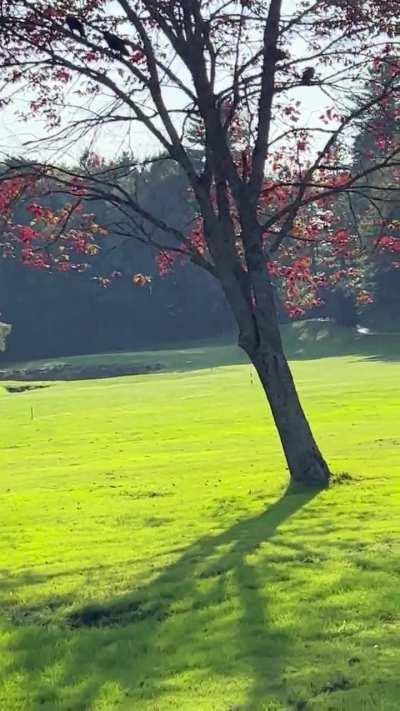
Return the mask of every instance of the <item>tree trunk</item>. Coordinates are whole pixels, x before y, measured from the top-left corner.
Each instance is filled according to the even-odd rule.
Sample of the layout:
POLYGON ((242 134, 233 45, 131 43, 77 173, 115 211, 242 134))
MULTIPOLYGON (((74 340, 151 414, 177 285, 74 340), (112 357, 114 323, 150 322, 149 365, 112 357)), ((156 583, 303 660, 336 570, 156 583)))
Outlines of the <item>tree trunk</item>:
POLYGON ((328 485, 330 474, 329 469, 322 456, 315 441, 299 400, 290 369, 283 350, 276 310, 276 302, 271 284, 266 274, 262 252, 258 248, 248 255, 248 263, 253 261, 256 266, 250 271, 239 275, 232 269, 220 267, 219 278, 228 302, 236 319, 239 329, 239 344, 248 355, 257 371, 267 397, 282 444, 292 481, 311 487, 323 487, 328 485), (255 296, 255 308, 249 296, 252 289, 255 296))
POLYGON ((308 422, 300 403, 289 366, 282 348, 276 347, 274 349, 260 348, 248 354, 257 371, 267 397, 283 448, 292 480, 310 487, 323 487, 328 485, 330 474, 329 469, 321 454, 315 441, 308 422))

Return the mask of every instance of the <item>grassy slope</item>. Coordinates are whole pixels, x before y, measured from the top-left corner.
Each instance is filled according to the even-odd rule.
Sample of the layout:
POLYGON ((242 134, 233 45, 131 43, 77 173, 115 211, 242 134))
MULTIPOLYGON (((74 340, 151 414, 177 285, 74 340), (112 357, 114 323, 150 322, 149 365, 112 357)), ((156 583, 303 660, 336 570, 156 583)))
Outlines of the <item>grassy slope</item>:
POLYGON ((34 370, 48 367, 54 364, 65 364, 72 365, 78 368, 92 365, 97 366, 130 365, 135 366, 152 366, 161 365, 164 370, 175 371, 191 371, 195 369, 216 367, 222 365, 242 364, 248 361, 245 355, 238 347, 230 345, 220 345, 211 347, 207 344, 197 344, 193 347, 171 350, 108 353, 62 357, 58 359, 38 360, 17 364, 4 364, 4 369, 10 368, 18 370, 26 368, 34 370))
MULTIPOLYGON (((64 364, 76 367, 133 365, 137 367, 161 365, 164 370, 181 371, 247 363, 248 359, 241 349, 224 340, 218 344, 207 342, 200 342, 189 347, 185 344, 180 348, 150 351, 107 353, 91 355, 67 356, 49 360, 38 360, 21 363, 4 363, 0 367, 0 371, 10 369, 20 370, 27 369, 38 370, 38 380, 43 373, 39 370, 55 364, 64 364)), ((363 356, 375 360, 398 361, 400 352, 400 334, 376 334, 365 336, 356 333, 351 329, 338 326, 334 324, 316 320, 308 320, 285 325, 281 329, 286 350, 290 358, 300 360, 343 355, 363 356)))
POLYGON ((9 395, 0 387, 0 505, 1 509, 0 594, 3 621, 0 636, 0 709, 17 709, 172 709, 209 711, 280 709, 398 709, 400 528, 399 365, 344 357, 296 363, 293 370, 321 445, 335 470, 351 472, 353 480, 314 496, 300 493, 283 497, 286 475, 278 444, 261 392, 247 364, 201 371, 53 385, 27 394, 9 395), (89 627, 99 617, 102 625, 89 627))

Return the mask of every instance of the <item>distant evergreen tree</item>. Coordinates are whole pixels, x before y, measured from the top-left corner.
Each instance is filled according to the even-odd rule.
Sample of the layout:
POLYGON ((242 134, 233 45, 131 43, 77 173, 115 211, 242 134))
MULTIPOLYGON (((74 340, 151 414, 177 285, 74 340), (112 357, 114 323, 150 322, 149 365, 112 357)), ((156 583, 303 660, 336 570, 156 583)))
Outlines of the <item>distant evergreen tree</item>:
MULTIPOLYGON (((400 94, 393 92, 385 102, 380 102, 371 108, 367 122, 364 117, 360 129, 354 141, 353 152, 354 165, 362 167, 379 164, 388 154, 388 150, 394 151, 400 147, 400 94)), ((400 328, 399 300, 400 296, 400 270, 395 267, 391 254, 378 251, 370 270, 374 288, 375 304, 366 312, 366 317, 375 325, 400 328)), ((392 191, 389 197, 383 190, 393 169, 389 167, 383 169, 371 179, 361 195, 356 198, 353 203, 354 210, 363 217, 362 225, 364 234, 368 236, 370 242, 376 242, 382 235, 378 233, 374 223, 378 212, 384 215, 388 222, 399 221, 400 227, 400 186, 398 191, 392 191), (381 194, 378 187, 382 188, 381 194)), ((364 97, 360 97, 357 101, 365 101, 365 96, 371 99, 382 94, 386 87, 396 84, 400 87, 400 58, 388 55, 382 61, 366 87, 364 97)), ((396 232, 392 228, 389 235, 400 238, 400 228, 396 232)))

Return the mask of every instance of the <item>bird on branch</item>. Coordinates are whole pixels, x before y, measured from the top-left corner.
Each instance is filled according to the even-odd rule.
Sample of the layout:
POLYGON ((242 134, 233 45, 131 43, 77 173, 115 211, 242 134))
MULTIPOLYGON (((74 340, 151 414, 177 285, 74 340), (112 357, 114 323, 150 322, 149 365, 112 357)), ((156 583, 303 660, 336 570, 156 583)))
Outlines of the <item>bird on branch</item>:
POLYGON ((129 56, 129 52, 126 46, 126 42, 116 35, 108 31, 104 31, 103 36, 110 49, 123 55, 129 56))
POLYGON ((267 48, 268 57, 269 55, 272 59, 273 58, 274 63, 282 61, 288 58, 288 53, 279 48, 269 45, 267 48))
POLYGON ((72 33, 77 32, 78 32, 81 37, 84 38, 86 37, 85 29, 82 22, 79 19, 72 15, 67 15, 66 18, 66 23, 72 33))
POLYGON ((306 67, 304 71, 301 78, 301 83, 304 85, 310 85, 315 74, 315 69, 312 67, 306 67))
POLYGON ((285 60, 288 56, 287 52, 284 51, 279 48, 275 48, 272 53, 273 53, 274 60, 275 62, 279 62, 285 60))

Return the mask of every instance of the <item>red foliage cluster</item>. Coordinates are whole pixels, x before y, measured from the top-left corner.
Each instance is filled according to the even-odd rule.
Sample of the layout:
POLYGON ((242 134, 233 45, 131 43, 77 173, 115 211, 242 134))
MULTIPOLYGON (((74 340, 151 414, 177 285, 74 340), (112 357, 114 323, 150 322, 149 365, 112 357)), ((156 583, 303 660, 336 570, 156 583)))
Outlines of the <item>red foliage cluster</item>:
POLYGON ((0 215, 3 219, 7 218, 14 204, 22 195, 26 187, 26 182, 21 178, 12 178, 14 179, 5 180, 1 183, 0 190, 0 215))
POLYGON ((376 248, 379 254, 390 257, 391 262, 391 266, 396 269, 400 269, 400 236, 395 237, 387 235, 382 235, 376 242, 376 248))
POLYGON ((80 262, 82 256, 89 257, 98 253, 101 249, 96 240, 106 234, 105 230, 95 222, 93 214, 84 211, 81 198, 83 191, 80 183, 78 192, 75 180, 71 186, 70 195, 76 196, 74 202, 65 204, 61 209, 52 209, 45 204, 45 196, 48 185, 43 186, 40 180, 22 179, 3 180, 0 184, 0 216, 1 222, 0 249, 4 257, 18 259, 26 266, 36 269, 52 269, 63 272, 82 271, 87 268, 87 262, 80 262), (14 207, 19 209, 14 215, 14 207))
POLYGON ((176 264, 183 264, 189 260, 192 255, 197 255, 204 256, 207 252, 207 248, 204 236, 203 223, 201 218, 197 218, 194 222, 185 242, 181 244, 179 250, 168 249, 160 250, 155 259, 158 272, 161 276, 165 276, 172 271, 176 264))
POLYGON ((381 236, 376 243, 380 250, 391 253, 400 254, 400 239, 389 236, 381 236))
POLYGON ((172 271, 177 259, 178 253, 172 251, 162 250, 156 255, 155 259, 156 265, 160 276, 165 276, 172 271))

